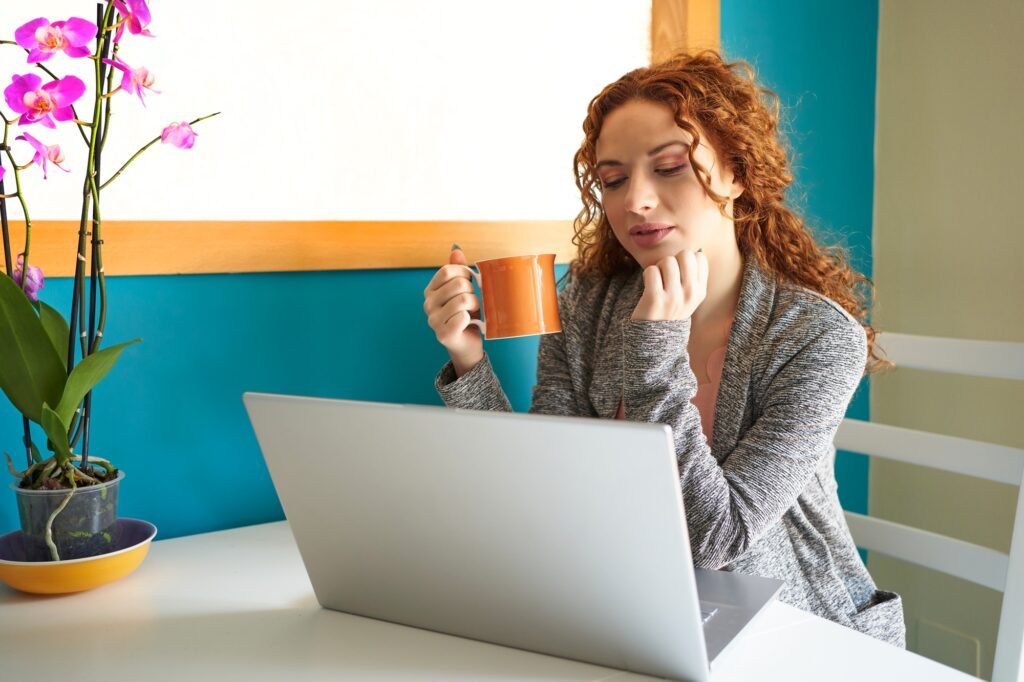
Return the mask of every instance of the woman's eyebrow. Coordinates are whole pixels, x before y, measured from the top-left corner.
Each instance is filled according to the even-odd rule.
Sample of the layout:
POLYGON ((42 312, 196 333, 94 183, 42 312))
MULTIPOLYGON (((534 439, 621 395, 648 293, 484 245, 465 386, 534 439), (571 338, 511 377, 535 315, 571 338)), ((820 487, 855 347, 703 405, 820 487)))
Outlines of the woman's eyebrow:
MULTIPOLYGON (((674 145, 689 147, 689 142, 678 140, 674 140, 661 144, 647 152, 647 156, 653 156, 667 148, 674 145)), ((595 168, 600 168, 606 166, 619 166, 624 165, 620 161, 609 159, 597 161, 595 168)))

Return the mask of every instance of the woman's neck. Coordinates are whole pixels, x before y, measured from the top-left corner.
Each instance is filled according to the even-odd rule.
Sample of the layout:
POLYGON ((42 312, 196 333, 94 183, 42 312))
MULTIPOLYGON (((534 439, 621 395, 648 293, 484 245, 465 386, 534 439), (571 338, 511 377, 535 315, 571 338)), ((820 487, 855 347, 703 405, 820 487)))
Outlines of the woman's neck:
POLYGON ((744 264, 737 242, 732 237, 718 248, 706 249, 708 261, 708 288, 705 300, 692 315, 692 322, 695 327, 703 327, 714 328, 720 325, 728 326, 734 316, 742 283, 744 264))

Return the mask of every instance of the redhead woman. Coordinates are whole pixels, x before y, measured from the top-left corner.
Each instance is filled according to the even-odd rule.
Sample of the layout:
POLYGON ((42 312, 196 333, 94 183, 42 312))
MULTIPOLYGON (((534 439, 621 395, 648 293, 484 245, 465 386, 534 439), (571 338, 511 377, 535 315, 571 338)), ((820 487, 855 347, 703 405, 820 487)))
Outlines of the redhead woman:
MULTIPOLYGON (((583 208, 575 222, 577 253, 559 301, 564 332, 541 337, 531 412, 663 423, 672 427, 694 565, 782 579, 782 601, 902 647, 905 630, 900 596, 877 589, 852 540, 837 496, 832 439, 862 375, 883 365, 868 318, 869 282, 852 269, 841 250, 817 245, 805 221, 783 202, 792 177, 778 129, 778 97, 758 85, 748 64, 726 62, 715 52, 703 52, 632 71, 604 88, 590 103, 583 126, 584 139, 573 160, 583 208)), ((430 326, 451 357, 435 384, 446 405, 474 409, 511 410, 471 319, 480 306, 457 249, 426 287, 424 307, 430 326)))

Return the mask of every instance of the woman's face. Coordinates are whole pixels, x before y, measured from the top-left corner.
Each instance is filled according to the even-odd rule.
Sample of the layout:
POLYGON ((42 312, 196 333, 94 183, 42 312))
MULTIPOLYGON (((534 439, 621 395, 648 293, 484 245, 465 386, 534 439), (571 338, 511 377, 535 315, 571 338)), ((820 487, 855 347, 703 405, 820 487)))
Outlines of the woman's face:
MULTIPOLYGON (((693 251, 703 248, 710 257, 724 247, 736 248, 732 219, 723 216, 717 205, 705 192, 689 163, 688 152, 691 135, 676 125, 672 112, 666 105, 639 100, 626 103, 606 116, 596 145, 597 171, 602 189, 602 206, 618 240, 643 268, 686 249, 693 251)), ((718 194, 736 198, 742 189, 734 183, 732 172, 721 163, 707 138, 703 136, 694 157, 711 175, 711 188, 718 194)))

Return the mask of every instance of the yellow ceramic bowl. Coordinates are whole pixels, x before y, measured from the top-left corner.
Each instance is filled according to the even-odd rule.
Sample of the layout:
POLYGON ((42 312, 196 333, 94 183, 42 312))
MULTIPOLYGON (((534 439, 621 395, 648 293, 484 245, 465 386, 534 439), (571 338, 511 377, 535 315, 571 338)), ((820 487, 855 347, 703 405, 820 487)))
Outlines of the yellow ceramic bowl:
POLYGON ((0 579, 13 588, 25 592, 39 594, 62 594, 88 590, 125 577, 137 568, 145 557, 157 530, 153 524, 137 519, 119 518, 110 529, 116 548, 113 552, 91 557, 61 561, 26 561, 20 530, 0 536, 0 579))

